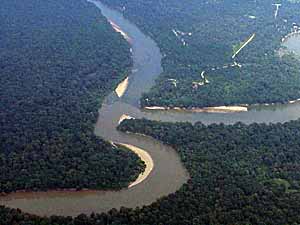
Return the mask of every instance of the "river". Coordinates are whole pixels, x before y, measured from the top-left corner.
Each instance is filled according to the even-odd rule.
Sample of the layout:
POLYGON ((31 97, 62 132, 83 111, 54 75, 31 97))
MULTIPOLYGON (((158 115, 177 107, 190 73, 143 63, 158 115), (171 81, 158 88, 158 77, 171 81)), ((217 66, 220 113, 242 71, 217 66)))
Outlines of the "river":
MULTIPOLYGON (((151 155, 154 163, 154 168, 148 178, 143 182, 131 188, 126 188, 119 191, 82 191, 78 192, 64 191, 57 191, 30 193, 16 193, 0 198, 0 205, 4 204, 9 207, 22 209, 23 211, 39 215, 54 215, 75 216, 81 213, 89 214, 93 212, 105 212, 112 208, 119 208, 123 206, 132 208, 150 204, 159 198, 174 192, 180 188, 188 179, 188 174, 174 149, 150 138, 136 135, 121 133, 115 130, 120 117, 124 114, 137 118, 147 118, 153 120, 168 121, 172 122, 183 121, 188 121, 193 123, 201 120, 204 124, 219 123, 231 124, 240 121, 248 124, 254 122, 262 123, 279 122, 284 122, 298 118, 300 114, 300 103, 282 105, 260 106, 250 108, 249 112, 231 113, 226 114, 216 113, 193 113, 173 111, 141 111, 138 107, 140 98, 143 92, 147 92, 154 84, 154 81, 162 71, 161 61, 162 57, 160 50, 154 41, 145 35, 133 24, 123 17, 121 13, 110 9, 99 2, 93 2, 102 12, 105 17, 116 24, 129 36, 132 46, 132 55, 134 63, 132 72, 129 76, 129 86, 124 96, 120 99, 113 93, 107 97, 99 111, 99 117, 95 129, 95 134, 107 140, 136 146, 145 150, 151 155)), ((300 53, 300 37, 292 37, 283 44, 294 51, 300 53)))

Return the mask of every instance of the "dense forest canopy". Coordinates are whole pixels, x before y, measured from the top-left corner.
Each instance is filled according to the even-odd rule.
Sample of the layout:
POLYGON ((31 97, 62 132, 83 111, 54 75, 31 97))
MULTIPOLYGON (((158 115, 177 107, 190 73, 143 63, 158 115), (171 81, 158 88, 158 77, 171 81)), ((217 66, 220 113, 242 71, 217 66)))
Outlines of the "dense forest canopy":
MULTIPOLYGON (((129 46, 110 26, 94 7, 83 0, 50 0, 45 2, 30 0, 20 3, 15 0, 4 0, 0 9, 1 34, 0 39, 1 122, 0 149, 0 192, 9 192, 22 189, 33 190, 43 190, 54 188, 120 188, 126 186, 143 169, 143 165, 135 155, 127 151, 117 148, 94 136, 93 127, 101 101, 126 74, 131 66, 129 46)), ((165 123, 132 119, 123 121, 119 127, 120 131, 144 134, 160 140, 176 149, 190 175, 190 180, 176 192, 160 199, 148 206, 134 209, 112 209, 107 213, 78 216, 74 218, 61 216, 41 217, 24 213, 19 210, 0 206, 0 225, 18 224, 23 225, 49 224, 54 225, 147 225, 254 224, 262 225, 269 224, 300 224, 300 120, 279 124, 246 124, 238 123, 233 125, 215 124, 206 126, 201 123, 165 123)), ((300 97, 299 63, 294 55, 278 56, 282 37, 291 31, 291 23, 299 23, 299 7, 295 0, 283 1, 277 16, 272 0, 257 1, 219 0, 198 1, 160 0, 102 0, 110 5, 117 8, 157 41, 164 55, 163 63, 164 71, 153 89, 142 98, 142 106, 160 105, 169 106, 196 107, 248 103, 283 102, 300 97), (239 66, 212 70, 210 69, 234 63, 232 56, 255 33, 255 38, 237 56, 235 61, 239 66), (202 82, 200 74, 203 70, 208 82, 195 88, 190 84, 202 82), (175 79, 177 83, 175 87, 168 79, 175 79)))
POLYGON ((0 106, 1 116, 0 123, 1 127, 0 136, 0 192, 10 192, 18 190, 41 190, 61 188, 86 188, 101 189, 114 188, 118 189, 125 186, 137 177, 143 166, 136 155, 123 149, 114 148, 108 143, 96 137, 93 132, 99 108, 104 97, 116 87, 117 83, 125 77, 132 64, 129 45, 119 34, 114 32, 111 26, 96 7, 84 0, 51 0, 47 1, 29 0, 25 1, 9 0, 2 0, 0 11, 0 90, 1 102, 0 106))
POLYGON ((205 126, 201 123, 196 123, 194 126, 188 123, 163 123, 144 120, 127 120, 121 125, 120 130, 130 132, 146 134, 162 141, 176 148, 191 176, 191 180, 173 196, 167 198, 158 203, 161 215, 168 215, 167 211, 172 212, 172 216, 167 216, 163 220, 157 215, 152 217, 152 225, 163 221, 168 224, 193 224, 218 224, 300 224, 300 169, 300 138, 300 120, 281 124, 257 124, 245 125, 241 123, 226 126, 222 124, 205 126))
POLYGON ((129 209, 123 208, 119 211, 113 209, 106 214, 79 215, 75 218, 53 216, 49 218, 43 218, 23 214, 17 210, 12 210, 2 207, 0 211, 6 216, 0 216, 3 225, 18 223, 22 220, 26 224, 36 224, 40 223, 47 224, 86 224, 90 225, 99 224, 145 225, 162 224, 182 225, 219 224, 225 225, 240 224, 246 225, 251 224, 263 225, 268 224, 300 224, 300 124, 300 120, 281 124, 256 124, 246 125, 239 123, 232 125, 215 124, 207 126, 200 123, 193 125, 186 123, 164 123, 145 120, 124 120, 118 130, 149 135, 175 148, 179 153, 184 164, 190 173, 191 179, 177 192, 161 199, 149 206, 135 209, 129 209))
POLYGON ((124 15, 134 22, 157 42, 164 56, 163 62, 164 72, 157 81, 155 87, 142 98, 142 106, 197 107, 244 104, 269 103, 281 103, 300 98, 300 65, 293 55, 288 54, 280 57, 278 53, 282 38, 292 30, 295 22, 299 27, 300 21, 300 4, 289 1, 275 1, 271 0, 257 1, 250 0, 246 1, 235 0, 215 1, 208 1, 190 0, 186 1, 174 0, 169 1, 159 0, 140 1, 136 0, 102 0, 107 4, 122 11, 124 15), (233 60, 232 58, 235 48, 254 33, 255 37, 233 60), (276 2, 282 3, 276 14, 276 2), (199 75, 205 70, 205 79, 199 75), (210 82, 203 82, 206 78, 210 82))

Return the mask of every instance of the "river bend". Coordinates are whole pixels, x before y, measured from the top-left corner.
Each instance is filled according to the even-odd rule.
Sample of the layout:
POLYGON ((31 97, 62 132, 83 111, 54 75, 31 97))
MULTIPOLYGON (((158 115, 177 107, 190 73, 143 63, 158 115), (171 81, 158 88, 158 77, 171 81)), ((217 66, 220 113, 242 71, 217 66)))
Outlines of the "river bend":
MULTIPOLYGON (((120 100, 114 92, 106 98, 99 112, 99 117, 95 129, 96 135, 110 141, 128 144, 136 146, 145 150, 151 155, 154 163, 154 168, 148 178, 143 182, 131 188, 118 191, 82 191, 78 192, 64 191, 56 191, 32 193, 16 193, 0 198, 0 203, 13 208, 19 208, 27 212, 40 215, 54 215, 75 216, 81 213, 89 214, 93 212, 105 212, 112 208, 120 208, 121 206, 132 207, 147 205, 155 201, 159 198, 174 192, 180 188, 188 179, 188 175, 177 154, 172 148, 164 145, 153 139, 136 135, 121 133, 115 130, 120 117, 124 114, 137 118, 146 118, 152 120, 175 122, 182 121, 194 122, 201 121, 205 124, 218 123, 231 124, 240 121, 248 124, 253 122, 266 123, 285 122, 291 120, 298 119, 300 112, 300 103, 281 105, 261 106, 253 107, 247 112, 222 114, 218 113, 193 113, 173 111, 141 111, 138 107, 139 100, 143 92, 147 92, 154 84, 155 79, 162 71, 161 61, 162 57, 160 50, 154 41, 145 35, 133 24, 123 17, 121 13, 110 9, 98 1, 91 1, 101 10, 103 15, 110 21, 117 25, 129 36, 132 47, 132 55, 134 63, 133 68, 128 80, 128 89, 120 100)), ((292 37, 283 44, 300 54, 300 39, 296 37, 292 37)))

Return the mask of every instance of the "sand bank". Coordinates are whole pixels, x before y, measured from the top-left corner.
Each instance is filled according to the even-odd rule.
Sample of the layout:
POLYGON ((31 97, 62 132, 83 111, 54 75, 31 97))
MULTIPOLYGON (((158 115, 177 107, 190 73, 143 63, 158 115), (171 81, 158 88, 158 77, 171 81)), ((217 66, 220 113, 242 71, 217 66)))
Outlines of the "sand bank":
POLYGON ((145 109, 150 110, 168 110, 171 108, 167 107, 162 107, 156 106, 152 106, 150 107, 145 107, 145 109))
POLYGON ((135 119, 135 118, 125 114, 123 114, 120 118, 118 123, 119 125, 125 120, 135 119))
POLYGON ((125 93, 128 87, 129 81, 129 77, 128 77, 122 81, 117 87, 115 90, 116 93, 119 98, 121 98, 125 93))
POLYGON ((246 112, 248 111, 248 107, 244 106, 226 106, 210 107, 198 108, 194 107, 189 109, 190 108, 186 108, 174 107, 175 108, 165 107, 153 106, 151 107, 145 107, 146 110, 172 110, 190 112, 199 112, 218 113, 227 113, 242 112, 246 112))
POLYGON ((247 112, 248 110, 248 108, 244 106, 220 106, 216 107, 212 107, 198 108, 193 108, 189 111, 194 112, 202 112, 219 113, 226 113, 243 112, 247 112))
POLYGON ((296 99, 296 100, 289 101, 290 104, 296 103, 300 101, 300 99, 296 99))
POLYGON ((128 35, 128 34, 123 31, 117 24, 110 20, 109 21, 109 22, 115 31, 121 34, 126 40, 126 42, 127 40, 130 44, 132 40, 128 35))
POLYGON ((128 144, 118 143, 118 145, 123 146, 129 149, 139 156, 146 166, 145 171, 139 175, 137 179, 128 186, 128 188, 130 188, 139 184, 145 180, 150 174, 154 167, 154 163, 151 156, 144 150, 132 145, 128 144))

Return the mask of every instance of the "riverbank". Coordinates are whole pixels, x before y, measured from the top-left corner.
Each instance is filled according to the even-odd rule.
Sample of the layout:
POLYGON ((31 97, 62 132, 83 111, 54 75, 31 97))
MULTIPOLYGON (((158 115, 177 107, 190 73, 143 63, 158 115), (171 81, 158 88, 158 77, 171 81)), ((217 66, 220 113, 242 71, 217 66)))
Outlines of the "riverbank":
MULTIPOLYGON (((130 76, 130 84, 132 79, 132 85, 128 85, 125 95, 121 99, 115 100, 116 94, 113 89, 113 101, 110 101, 111 96, 107 96, 106 104, 102 104, 99 110, 98 119, 95 128, 95 135, 112 143, 126 143, 147 150, 151 158, 146 155, 137 154, 146 164, 147 171, 140 175, 136 174, 137 179, 126 184, 124 188, 120 190, 108 190, 96 191, 90 190, 78 191, 74 190, 50 191, 46 192, 14 193, 0 199, 0 205, 5 205, 12 208, 19 208, 26 212, 42 216, 49 216, 53 215, 66 216, 76 216, 80 214, 86 214, 107 212, 113 208, 119 209, 123 206, 130 208, 142 207, 146 205, 150 205, 158 199, 175 192, 188 180, 188 175, 176 151, 172 148, 152 139, 125 134, 117 131, 116 128, 121 115, 133 115, 138 118, 144 114, 134 107, 133 107, 142 94, 150 89, 155 80, 162 71, 161 62, 162 56, 160 51, 155 42, 150 38, 145 35, 133 24, 126 20, 122 14, 116 11, 110 9, 98 1, 94 1, 88 0, 97 6, 105 17, 116 24, 116 31, 123 31, 131 40, 132 55, 134 62, 134 71, 130 76)), ((97 171, 102 174, 106 173, 106 171, 97 171)), ((131 148, 133 151, 138 150, 135 148, 131 148)), ((128 159, 123 158, 124 162, 128 159)), ((124 169, 120 166, 120 170, 124 169)))
POLYGON ((247 112, 252 108, 250 107, 265 106, 280 105, 280 104, 284 105, 293 104, 300 102, 300 98, 295 100, 291 100, 285 103, 271 103, 253 104, 251 105, 245 104, 234 106, 226 106, 206 107, 200 108, 194 107, 190 108, 178 107, 168 107, 156 106, 144 107, 143 109, 151 111, 170 111, 172 110, 180 112, 197 113, 230 113, 247 112))
POLYGON ((295 103, 300 102, 300 98, 292 101, 289 101, 290 104, 294 104, 295 103))
POLYGON ((126 78, 119 84, 115 90, 116 93, 119 98, 121 98, 125 93, 128 87, 129 83, 129 77, 126 78))
POLYGON ((128 144, 120 143, 118 143, 116 144, 124 147, 132 151, 139 156, 141 160, 145 163, 146 166, 144 172, 141 173, 136 180, 129 185, 128 188, 131 188, 141 183, 145 180, 146 180, 152 171, 154 167, 154 163, 152 158, 149 153, 142 149, 132 145, 128 144))
POLYGON ((127 41, 130 43, 132 42, 132 40, 127 33, 124 32, 116 23, 111 20, 109 20, 109 22, 112 26, 114 30, 122 35, 126 40, 127 41))
POLYGON ((300 30, 296 30, 292 32, 287 34, 288 35, 286 35, 281 39, 281 43, 283 43, 289 39, 291 37, 298 35, 300 35, 300 30))
POLYGON ((125 120, 131 119, 135 119, 135 118, 125 114, 123 114, 120 118, 118 123, 119 125, 125 120))
POLYGON ((242 112, 246 112, 248 111, 248 107, 244 106, 223 106, 211 107, 195 108, 197 107, 190 108, 172 107, 174 108, 168 107, 153 106, 151 107, 144 107, 145 110, 172 110, 186 112, 191 112, 204 113, 202 112, 209 113, 231 113, 242 112))
MULTIPOLYGON (((146 135, 139 134, 139 136, 125 134, 120 132, 116 132, 116 126, 121 114, 126 114, 133 115, 137 118, 141 118, 145 117, 149 119, 170 122, 174 122, 178 121, 195 123, 200 121, 206 124, 218 123, 233 124, 240 121, 248 124, 253 122, 264 123, 271 123, 284 122, 298 118, 300 109, 300 105, 289 106, 283 109, 281 108, 277 110, 271 109, 249 110, 249 112, 234 114, 210 114, 206 113, 200 114, 177 113, 181 115, 175 115, 172 112, 160 113, 155 112, 146 114, 131 106, 127 106, 129 102, 123 103, 121 99, 110 105, 103 104, 100 110, 95 134, 107 140, 111 140, 111 143, 130 143, 136 146, 140 146, 148 151, 155 162, 155 168, 147 178, 146 182, 143 182, 133 188, 125 188, 119 191, 95 191, 91 190, 73 191, 58 191, 39 193, 23 193, 10 195, 7 201, 0 199, 0 204, 4 204, 12 208, 20 208, 26 212, 41 215, 53 215, 76 216, 82 213, 90 215, 93 211, 99 213, 108 211, 112 208, 120 209, 120 207, 133 208, 149 205, 158 199, 175 192, 188 180, 188 175, 180 160, 179 156, 175 150, 152 139, 142 137, 146 135)), ((141 52, 133 51, 134 58, 140 66, 136 68, 135 74, 130 75, 133 81, 138 77, 145 81, 144 83, 137 83, 140 85, 129 85, 127 96, 132 97, 140 98, 140 94, 136 89, 140 87, 143 91, 147 91, 149 82, 148 78, 157 79, 150 74, 160 74, 160 65, 154 60, 161 57, 160 52, 154 50, 158 47, 137 29, 129 24, 122 16, 118 17, 103 5, 98 4, 104 14, 109 18, 116 22, 134 39, 133 46, 141 52), (144 64, 138 63, 140 58, 143 59, 147 56, 151 56, 151 60, 144 64)))

